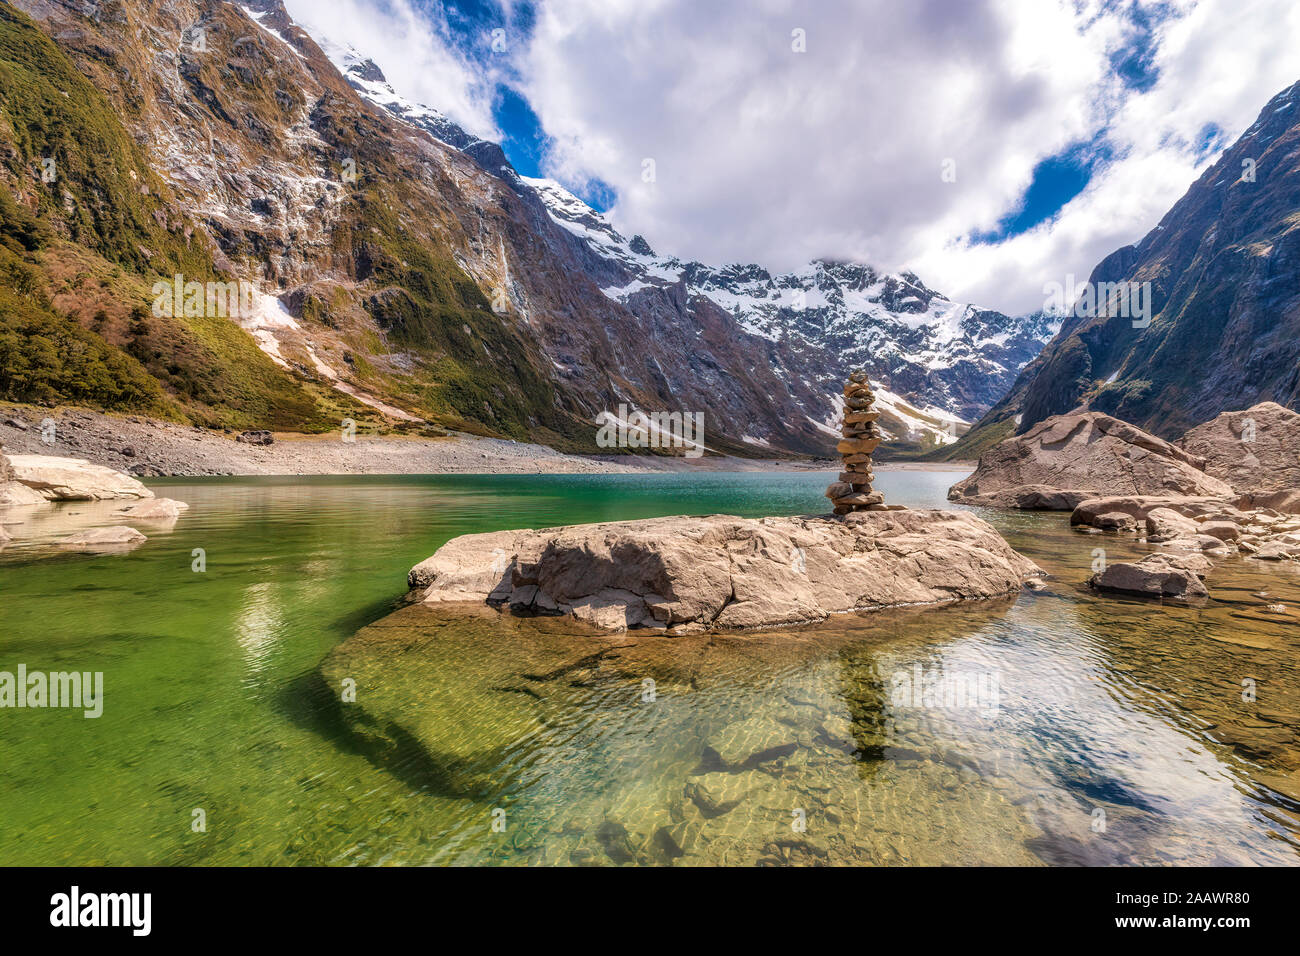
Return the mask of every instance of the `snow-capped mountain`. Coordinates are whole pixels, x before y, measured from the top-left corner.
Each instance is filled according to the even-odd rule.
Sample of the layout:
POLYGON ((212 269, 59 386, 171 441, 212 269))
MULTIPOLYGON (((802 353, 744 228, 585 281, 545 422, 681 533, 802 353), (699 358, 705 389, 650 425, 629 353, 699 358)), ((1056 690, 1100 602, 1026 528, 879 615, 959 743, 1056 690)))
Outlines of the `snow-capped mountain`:
POLYGON ((869 369, 873 378, 928 414, 963 422, 982 415, 1009 387, 1017 373, 1057 331, 1059 323, 1040 313, 1017 318, 955 302, 930 289, 913 273, 881 274, 868 265, 818 260, 796 273, 774 275, 759 265, 742 264, 714 267, 656 254, 642 237, 625 238, 598 212, 553 180, 523 178, 541 196, 554 220, 588 245, 598 255, 620 266, 630 276, 627 282, 602 288, 608 297, 626 304, 647 288, 683 284, 689 296, 704 296, 732 315, 745 330, 771 341, 784 340, 833 353, 843 365, 869 369))
MULTIPOLYGON (((746 335, 770 344, 772 353, 762 357, 790 387, 808 424, 826 435, 836 434, 839 381, 850 368, 866 367, 877 387, 885 434, 899 442, 929 445, 950 443, 1002 396, 1020 370, 1055 333, 1057 325, 1040 314, 1017 318, 951 301, 926 287, 913 273, 882 274, 867 265, 816 260, 797 273, 774 275, 759 265, 710 266, 656 253, 641 236, 625 237, 600 213, 554 180, 518 176, 498 146, 471 135, 435 109, 399 95, 375 63, 349 48, 326 44, 322 47, 355 90, 373 104, 470 156, 521 195, 538 200, 551 220, 573 238, 586 271, 609 300, 651 323, 662 324, 665 300, 695 308, 702 300, 729 316, 746 335), (799 398, 800 394, 826 396, 821 408, 799 398)), ((769 439, 759 427, 744 435, 745 443, 761 446, 769 439)))

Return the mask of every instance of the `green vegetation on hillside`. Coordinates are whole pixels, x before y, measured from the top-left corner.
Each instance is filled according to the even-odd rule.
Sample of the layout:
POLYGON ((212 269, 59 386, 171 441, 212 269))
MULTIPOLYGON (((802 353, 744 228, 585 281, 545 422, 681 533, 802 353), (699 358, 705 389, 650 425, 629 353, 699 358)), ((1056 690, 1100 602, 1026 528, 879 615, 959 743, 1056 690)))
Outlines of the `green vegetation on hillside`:
POLYGON ((132 411, 217 426, 318 430, 338 424, 325 419, 315 397, 292 376, 275 366, 246 333, 224 318, 152 316, 148 291, 156 277, 178 273, 201 280, 214 277, 211 255, 166 197, 166 190, 105 99, 26 15, 0 4, 0 397, 8 401, 79 404, 107 410, 132 411))
POLYGON ((0 188, 0 399, 29 402, 73 402, 108 408, 132 408, 174 417, 174 406, 166 399, 159 385, 134 359, 109 345, 102 337, 83 328, 76 322, 51 310, 44 273, 31 262, 30 256, 51 239, 50 229, 0 188))

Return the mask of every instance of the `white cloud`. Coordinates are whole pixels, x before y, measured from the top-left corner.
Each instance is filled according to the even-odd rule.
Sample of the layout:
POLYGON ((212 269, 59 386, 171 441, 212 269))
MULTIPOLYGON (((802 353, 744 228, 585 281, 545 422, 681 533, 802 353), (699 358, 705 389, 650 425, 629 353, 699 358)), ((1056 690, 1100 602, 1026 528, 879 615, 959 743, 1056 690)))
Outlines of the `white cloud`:
POLYGON ((284 0, 287 11, 316 41, 351 47, 378 64, 394 87, 410 100, 434 107, 473 134, 498 141, 502 138, 491 113, 495 79, 464 56, 451 41, 445 21, 433 18, 409 0, 284 0))
POLYGON ((831 0, 810 6, 766 0, 551 0, 540 7, 531 45, 518 63, 529 100, 554 142, 547 171, 571 185, 598 176, 619 195, 611 216, 623 231, 643 233, 658 250, 710 262, 755 261, 784 271, 817 256, 860 258, 883 268, 911 267, 947 294, 1010 312, 1041 307, 1043 282, 1072 272, 1083 278, 1102 257, 1148 231, 1198 174, 1196 147, 1207 122, 1223 128, 1229 142, 1246 128, 1269 97, 1297 79, 1293 51, 1300 43, 1300 5, 1286 0, 1187 0, 1147 6, 1168 16, 1154 33, 1159 81, 1143 93, 1125 88, 1112 67, 1135 32, 1127 5, 1063 0, 831 0), (960 237, 994 228, 1023 195, 1035 164, 1072 144, 1107 137, 1116 157, 1052 223, 994 246, 971 245, 960 237), (942 162, 956 160, 957 182, 941 182, 942 162), (791 30, 806 33, 807 53, 792 52, 791 30), (656 181, 641 181, 645 158, 655 160, 656 181))

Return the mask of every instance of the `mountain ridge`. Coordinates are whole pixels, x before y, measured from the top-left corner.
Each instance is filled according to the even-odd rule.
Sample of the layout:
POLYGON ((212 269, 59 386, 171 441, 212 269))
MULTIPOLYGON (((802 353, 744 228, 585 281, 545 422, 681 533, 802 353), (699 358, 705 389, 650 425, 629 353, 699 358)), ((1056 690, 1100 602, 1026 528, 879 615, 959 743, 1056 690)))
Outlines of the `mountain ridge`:
POLYGON ((1047 417, 1080 409, 1102 411, 1169 439, 1222 413, 1271 401, 1292 409, 1300 407, 1300 170, 1300 85, 1299 81, 1269 99, 1255 122, 1191 184, 1185 194, 1140 241, 1112 252, 1090 273, 1089 283, 1150 283, 1153 307, 1149 325, 1142 327, 1119 310, 1069 316, 1039 357, 1022 371, 1012 389, 950 453, 972 455, 998 435, 1025 432, 1047 417))

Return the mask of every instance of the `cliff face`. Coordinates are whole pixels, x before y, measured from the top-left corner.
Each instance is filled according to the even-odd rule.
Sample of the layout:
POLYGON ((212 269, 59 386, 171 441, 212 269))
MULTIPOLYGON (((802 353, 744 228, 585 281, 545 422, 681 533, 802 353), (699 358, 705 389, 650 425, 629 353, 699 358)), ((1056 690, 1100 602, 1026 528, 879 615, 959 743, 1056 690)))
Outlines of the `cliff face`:
MULTIPOLYGON (((595 251, 536 186, 515 174, 497 146, 469 136, 433 110, 386 99, 384 74, 372 63, 333 60, 290 19, 279 0, 108 0, 88 8, 55 0, 21 0, 0 9, 2 31, 0 153, 7 264, 24 278, 1 293, 14 305, 0 341, 19 373, 0 378, 0 399, 75 402, 237 427, 332 428, 344 417, 431 420, 455 427, 594 451, 595 415, 619 406, 704 412, 708 446, 738 452, 828 453, 835 392, 823 387, 843 374, 839 339, 771 331, 707 294, 720 280, 694 271, 617 295, 609 291, 637 281, 636 268, 595 251), (248 283, 247 304, 234 315, 156 309, 156 282, 248 283), (41 179, 46 158, 55 162, 56 179, 41 179)), ((996 398, 980 375, 983 353, 956 375, 899 371, 908 400, 923 408, 932 394, 969 416, 996 398)), ((1031 329, 994 365, 1008 379, 1035 345, 1031 329)), ((996 337, 997 313, 962 313, 976 336, 996 337)), ((900 286, 895 306, 915 312, 919 298, 900 286)), ((944 415, 925 427, 946 428, 944 415)))
POLYGON ((1136 329, 1130 316, 1100 314, 1067 321, 1036 364, 1023 374, 1018 409, 1011 403, 989 413, 982 427, 1019 412, 1018 430, 1024 432, 1048 416, 1065 413, 1084 403, 1169 438, 1226 410, 1247 408, 1265 400, 1294 408, 1300 401, 1300 82, 1274 97, 1240 139, 1213 165, 1140 243, 1117 251, 1096 267, 1089 281, 1151 283, 1153 313, 1149 327, 1136 329))

